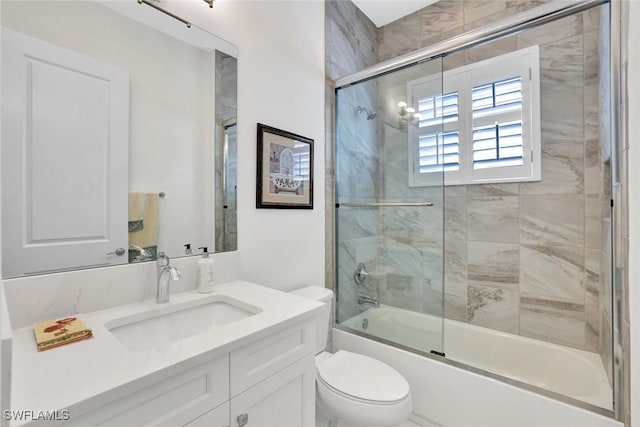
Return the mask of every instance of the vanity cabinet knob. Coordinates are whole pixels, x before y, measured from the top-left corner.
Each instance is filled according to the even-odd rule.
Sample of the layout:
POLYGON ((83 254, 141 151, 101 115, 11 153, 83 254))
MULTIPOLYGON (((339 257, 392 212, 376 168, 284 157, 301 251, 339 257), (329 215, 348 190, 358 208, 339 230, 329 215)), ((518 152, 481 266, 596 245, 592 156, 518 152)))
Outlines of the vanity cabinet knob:
POLYGON ((125 252, 126 252, 124 248, 117 248, 114 252, 110 252, 106 254, 109 255, 111 255, 116 254, 114 255, 121 256, 125 254, 125 252))
POLYGON ((237 419, 239 427, 244 427, 248 422, 248 415, 246 412, 245 414, 241 414, 237 416, 237 419))

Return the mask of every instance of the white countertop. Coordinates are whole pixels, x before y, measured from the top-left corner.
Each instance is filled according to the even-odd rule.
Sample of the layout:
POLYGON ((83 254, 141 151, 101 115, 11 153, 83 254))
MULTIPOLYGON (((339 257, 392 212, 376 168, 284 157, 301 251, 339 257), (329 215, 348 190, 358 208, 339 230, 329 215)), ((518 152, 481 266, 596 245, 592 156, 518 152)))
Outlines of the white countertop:
MULTIPOLYGON (((263 311, 247 318, 209 330, 172 344, 163 350, 133 351, 126 348, 104 325, 111 320, 135 314, 160 307, 154 300, 88 313, 81 313, 77 315, 93 332, 93 338, 77 342, 42 352, 38 352, 32 326, 13 330, 12 410, 50 411, 69 409, 73 418, 126 394, 168 377, 178 371, 196 366, 302 320, 314 316, 322 307, 321 303, 262 286, 243 281, 236 281, 216 286, 214 294, 224 295, 257 307, 263 311)), ((171 295, 171 305, 209 297, 213 294, 200 294, 196 292, 171 295)))

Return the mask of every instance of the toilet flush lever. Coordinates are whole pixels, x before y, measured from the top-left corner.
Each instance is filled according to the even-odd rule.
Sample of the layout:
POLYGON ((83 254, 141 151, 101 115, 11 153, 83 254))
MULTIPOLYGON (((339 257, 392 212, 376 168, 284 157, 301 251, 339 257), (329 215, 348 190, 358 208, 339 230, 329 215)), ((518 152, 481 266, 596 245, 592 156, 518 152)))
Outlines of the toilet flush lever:
POLYGON ((109 255, 111 255, 116 254, 114 255, 120 256, 124 255, 126 251, 125 250, 124 248, 116 248, 114 252, 110 252, 106 254, 109 255))
POLYGON ((237 416, 237 419, 239 427, 244 427, 248 422, 248 415, 246 412, 245 414, 241 414, 237 416))

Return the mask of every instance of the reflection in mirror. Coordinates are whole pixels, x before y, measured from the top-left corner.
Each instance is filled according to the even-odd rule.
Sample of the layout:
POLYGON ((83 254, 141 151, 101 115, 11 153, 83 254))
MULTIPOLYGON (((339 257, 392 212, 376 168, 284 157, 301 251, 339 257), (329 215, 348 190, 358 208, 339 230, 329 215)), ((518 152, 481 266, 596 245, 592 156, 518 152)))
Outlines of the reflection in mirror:
POLYGON ((215 252, 237 250, 236 207, 236 172, 237 98, 237 59, 221 52, 216 52, 216 148, 215 159, 216 163, 215 216, 216 221, 215 228, 215 252))
POLYGON ((198 247, 206 246, 217 251, 236 249, 235 186, 236 61, 236 47, 194 26, 190 28, 150 7, 132 2, 58 1, 2 1, 2 137, 1 144, 3 277, 9 277, 154 260, 160 250, 173 257, 199 253, 198 247))

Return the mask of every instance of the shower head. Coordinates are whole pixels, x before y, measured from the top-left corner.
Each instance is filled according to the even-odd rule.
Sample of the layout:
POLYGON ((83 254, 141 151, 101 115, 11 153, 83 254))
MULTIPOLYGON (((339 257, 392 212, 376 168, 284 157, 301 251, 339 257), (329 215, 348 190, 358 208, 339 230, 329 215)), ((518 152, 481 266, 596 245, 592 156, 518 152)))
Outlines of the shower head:
POLYGON ((357 108, 357 112, 358 114, 363 113, 365 113, 367 117, 365 118, 368 120, 372 120, 376 118, 377 117, 377 113, 373 111, 371 111, 361 106, 358 106, 357 108))

